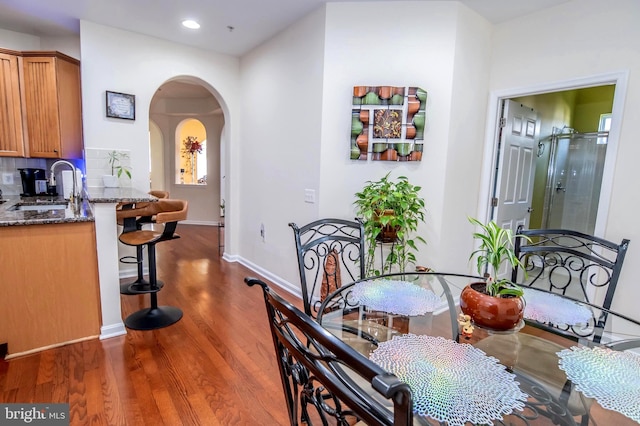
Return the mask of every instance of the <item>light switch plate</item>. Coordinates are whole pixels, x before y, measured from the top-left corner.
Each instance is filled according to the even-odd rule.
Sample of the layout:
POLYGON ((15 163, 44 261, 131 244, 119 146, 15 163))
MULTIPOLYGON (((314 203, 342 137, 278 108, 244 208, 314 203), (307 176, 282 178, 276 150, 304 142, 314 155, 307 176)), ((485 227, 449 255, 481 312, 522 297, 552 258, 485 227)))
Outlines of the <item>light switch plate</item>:
POLYGON ((304 201, 307 203, 315 203, 315 190, 311 189, 305 189, 304 201))
POLYGON ((13 185, 14 183, 14 178, 13 174, 9 172, 4 172, 6 173, 2 173, 2 183, 5 185, 13 185))

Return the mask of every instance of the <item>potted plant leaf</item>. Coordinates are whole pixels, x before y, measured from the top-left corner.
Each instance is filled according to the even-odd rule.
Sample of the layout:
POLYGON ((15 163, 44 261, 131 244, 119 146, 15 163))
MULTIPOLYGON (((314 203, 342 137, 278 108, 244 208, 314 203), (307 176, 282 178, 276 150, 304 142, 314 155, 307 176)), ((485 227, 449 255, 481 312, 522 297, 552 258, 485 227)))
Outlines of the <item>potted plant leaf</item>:
POLYGON ((366 248, 367 252, 365 270, 366 276, 376 276, 390 272, 395 266, 400 272, 404 272, 409 264, 415 264, 416 260, 417 243, 426 243, 423 238, 415 234, 420 223, 424 222, 425 212, 425 200, 419 196, 420 186, 411 184, 406 176, 399 176, 396 180, 392 180, 389 173, 377 181, 367 181, 361 191, 355 194, 356 215, 362 219, 364 224, 366 248), (379 243, 392 243, 388 252, 380 261, 380 268, 376 267, 376 248, 379 243))
POLYGON ((119 187, 119 179, 123 174, 130 179, 131 177, 131 173, 130 168, 122 164, 121 165, 122 160, 129 158, 128 153, 119 151, 113 150, 108 152, 108 156, 107 158, 109 166, 111 170, 111 175, 103 175, 103 182, 105 187, 119 187))
POLYGON ((519 325, 522 321, 524 309, 523 289, 506 278, 499 278, 498 274, 501 266, 505 264, 511 267, 522 266, 513 249, 513 234, 511 230, 500 227, 494 220, 485 224, 474 218, 468 217, 470 223, 480 228, 480 232, 473 233, 474 239, 480 240, 480 246, 470 254, 470 260, 476 257, 478 274, 486 276, 484 282, 471 283, 463 289, 460 298, 460 306, 463 313, 470 316, 475 325, 495 330, 509 330, 519 325))

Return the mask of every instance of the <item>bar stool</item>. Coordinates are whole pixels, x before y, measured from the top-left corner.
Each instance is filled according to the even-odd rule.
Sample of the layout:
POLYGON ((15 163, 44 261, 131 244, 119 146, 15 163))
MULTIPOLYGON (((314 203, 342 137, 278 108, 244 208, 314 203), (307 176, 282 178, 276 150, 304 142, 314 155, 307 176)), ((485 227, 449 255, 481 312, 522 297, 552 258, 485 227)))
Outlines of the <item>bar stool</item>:
MULTIPOLYGON (((140 202, 142 203, 130 204, 121 203, 116 206, 116 213, 117 223, 123 227, 123 233, 131 232, 137 230, 141 230, 144 225, 153 223, 153 219, 152 212, 147 212, 146 207, 151 203, 147 202, 140 202)), ((150 282, 144 278, 143 250, 144 246, 136 246, 136 256, 124 256, 118 260, 126 264, 137 264, 137 279, 132 283, 125 283, 120 285, 120 293, 126 295, 142 294, 150 292, 150 282)), ((169 191, 151 190, 149 194, 159 199, 165 199, 169 197, 169 191)), ((161 281, 157 281, 157 286, 160 288, 165 284, 161 281)))
MULTIPOLYGON (((155 247, 157 243, 179 238, 175 232, 178 222, 187 218, 188 203, 184 200, 161 199, 146 206, 143 213, 147 216, 154 217, 154 224, 164 224, 163 230, 149 229, 142 229, 120 234, 119 240, 124 244, 138 248, 146 245, 149 265, 149 289, 144 293, 149 293, 151 301, 150 307, 138 311, 128 316, 125 320, 125 325, 129 328, 137 330, 151 330, 168 326, 180 320, 183 314, 179 308, 168 306, 158 306, 157 295, 161 288, 158 284, 156 266, 156 254, 155 247)), ((134 211, 129 214, 136 214, 134 211)))

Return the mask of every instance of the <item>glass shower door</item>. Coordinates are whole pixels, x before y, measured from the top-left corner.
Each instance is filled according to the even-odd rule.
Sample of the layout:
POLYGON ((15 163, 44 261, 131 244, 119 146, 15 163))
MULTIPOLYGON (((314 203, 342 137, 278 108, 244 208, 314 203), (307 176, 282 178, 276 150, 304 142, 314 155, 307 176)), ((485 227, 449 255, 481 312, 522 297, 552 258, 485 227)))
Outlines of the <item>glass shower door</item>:
POLYGON ((608 137, 606 133, 579 133, 558 135, 552 147, 553 151, 550 163, 550 177, 547 189, 547 197, 548 207, 545 227, 568 229, 590 234, 594 233, 597 212, 608 137))

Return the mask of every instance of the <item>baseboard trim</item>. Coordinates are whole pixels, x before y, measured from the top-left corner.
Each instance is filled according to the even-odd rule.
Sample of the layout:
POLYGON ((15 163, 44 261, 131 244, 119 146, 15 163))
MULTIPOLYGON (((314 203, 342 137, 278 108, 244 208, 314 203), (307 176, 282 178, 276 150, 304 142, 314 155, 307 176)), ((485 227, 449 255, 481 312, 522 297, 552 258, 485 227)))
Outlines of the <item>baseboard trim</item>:
POLYGON ((299 285, 294 285, 278 276, 251 262, 244 258, 237 256, 229 256, 225 253, 223 259, 230 261, 236 261, 246 267, 257 273, 280 288, 301 299, 302 297, 301 290, 299 285), (232 258, 235 260, 227 260, 232 258))
MULTIPOLYGON (((189 225, 198 225, 213 226, 217 226, 219 222, 215 221, 210 221, 190 220, 186 220, 179 222, 181 223, 189 225)), ((179 229, 177 232, 179 233, 179 229)))
POLYGON ((101 333, 98 339, 102 340, 119 336, 127 334, 127 332, 123 322, 118 323, 107 326, 101 326, 101 333))
POLYGON ((32 349, 25 351, 13 354, 8 355, 4 358, 7 360, 18 357, 28 355, 50 349, 52 349, 70 344, 77 343, 98 338, 98 335, 94 335, 72 340, 60 343, 54 344, 32 349))

